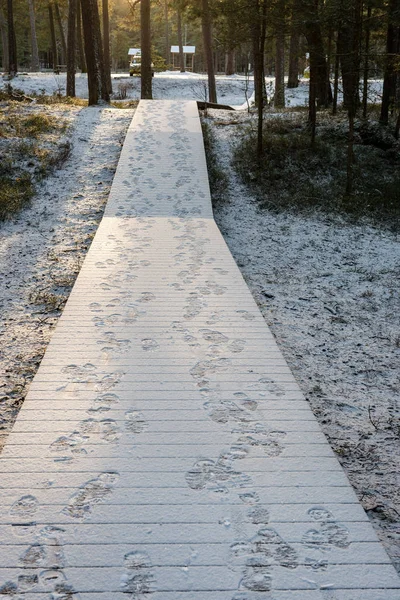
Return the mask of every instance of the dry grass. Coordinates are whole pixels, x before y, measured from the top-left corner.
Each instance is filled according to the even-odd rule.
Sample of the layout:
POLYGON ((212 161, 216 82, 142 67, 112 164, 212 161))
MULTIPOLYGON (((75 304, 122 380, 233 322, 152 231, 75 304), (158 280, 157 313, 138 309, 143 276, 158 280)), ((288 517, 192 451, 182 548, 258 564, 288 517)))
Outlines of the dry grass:
POLYGON ((50 171, 64 161, 70 150, 69 142, 63 136, 67 127, 66 121, 42 110, 38 106, 20 102, 3 100, 0 106, 0 221, 10 218, 23 208, 28 205, 34 193, 35 183, 44 177, 50 171))

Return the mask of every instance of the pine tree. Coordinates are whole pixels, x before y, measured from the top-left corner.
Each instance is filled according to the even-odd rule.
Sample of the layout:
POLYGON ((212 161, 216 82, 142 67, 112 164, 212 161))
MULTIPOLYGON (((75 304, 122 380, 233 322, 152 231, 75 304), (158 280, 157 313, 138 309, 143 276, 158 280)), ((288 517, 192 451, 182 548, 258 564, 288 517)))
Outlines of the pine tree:
POLYGON ((10 78, 14 77, 17 73, 18 68, 17 65, 17 51, 15 31, 14 25, 13 6, 13 0, 7 0, 7 14, 8 36, 8 71, 10 78))
POLYGON ((2 44, 2 67, 4 72, 8 72, 9 70, 8 45, 8 40, 7 25, 5 16, 4 15, 3 8, 0 4, 0 28, 2 44))
POLYGON ((389 121, 389 113, 394 107, 396 95, 396 90, 397 80, 399 76, 400 68, 400 0, 389 0, 387 12, 386 56, 386 60, 382 101, 380 119, 381 124, 387 125, 389 121))
POLYGON ((97 105, 100 99, 109 103, 109 94, 104 70, 103 51, 100 27, 100 21, 97 0, 82 0, 82 22, 83 26, 85 51, 88 77, 89 105, 97 105))
POLYGON ((68 25, 68 36, 67 59, 67 72, 66 95, 69 97, 75 97, 75 83, 76 61, 76 32, 77 10, 77 6, 78 0, 69 0, 68 25))
POLYGON ((201 16, 203 40, 208 79, 208 83, 209 103, 217 103, 217 96, 215 75, 213 55, 212 25, 212 21, 210 8, 208 0, 201 0, 201 6, 202 12, 201 16))
POLYGON ((29 12, 30 27, 31 33, 31 70, 35 72, 39 71, 40 69, 39 57, 36 30, 35 7, 34 0, 28 0, 29 12))
POLYGON ((104 65, 105 77, 108 93, 111 94, 112 92, 111 68, 110 53, 110 30, 109 13, 108 0, 102 0, 102 6, 103 28, 103 47, 104 65))
POLYGON ((151 35, 150 0, 141 0, 140 4, 141 26, 141 99, 152 99, 152 84, 151 35))

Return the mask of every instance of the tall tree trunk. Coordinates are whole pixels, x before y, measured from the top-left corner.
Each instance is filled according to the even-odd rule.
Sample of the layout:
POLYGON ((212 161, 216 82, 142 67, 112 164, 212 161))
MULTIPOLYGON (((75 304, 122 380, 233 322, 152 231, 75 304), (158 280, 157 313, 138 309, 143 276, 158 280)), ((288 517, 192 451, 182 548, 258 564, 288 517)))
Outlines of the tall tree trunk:
POLYGON ((252 5, 251 27, 251 31, 253 50, 254 76, 255 103, 257 107, 261 106, 261 110, 263 109, 265 96, 265 83, 264 60, 264 55, 266 35, 266 15, 267 9, 266 0, 253 0, 252 5))
POLYGON ((152 99, 152 78, 151 55, 151 32, 150 9, 150 0, 141 0, 140 12, 141 16, 141 99, 152 99))
POLYGON ((13 7, 13 0, 7 0, 7 13, 8 35, 8 47, 9 67, 8 72, 10 77, 14 77, 17 73, 17 52, 15 30, 14 26, 13 7))
POLYGON ((225 68, 225 73, 227 76, 232 75, 235 73, 235 50, 233 49, 228 49, 226 53, 225 68))
POLYGON ((38 72, 40 69, 38 47, 36 31, 35 10, 34 0, 28 0, 31 37, 31 54, 32 52, 31 61, 31 70, 34 72, 38 72))
POLYGON ((67 55, 67 49, 65 35, 61 17, 61 15, 59 7, 58 2, 55 2, 54 5, 55 10, 55 14, 59 30, 62 50, 62 64, 65 64, 67 55))
POLYGON ((184 73, 185 71, 185 63, 183 46, 182 29, 182 25, 181 10, 178 6, 177 13, 177 34, 178 38, 179 56, 179 60, 180 72, 184 73))
POLYGON ((252 4, 251 27, 253 50, 254 72, 255 101, 257 108, 257 159, 260 163, 264 152, 263 136, 263 115, 265 91, 264 54, 266 34, 266 15, 267 7, 266 0, 253 0, 252 4))
POLYGON ((253 15, 252 32, 253 58, 255 106, 263 105, 263 94, 264 58, 263 53, 260 48, 261 26, 259 11, 259 0, 255 0, 254 4, 256 5, 257 12, 253 15))
POLYGON ((48 5, 49 19, 50 28, 51 42, 52 50, 53 70, 55 73, 59 73, 58 64, 58 55, 56 39, 54 22, 54 18, 52 6, 51 1, 48 5))
POLYGON ((211 15, 208 0, 201 0, 202 12, 202 29, 204 50, 205 54, 208 78, 209 98, 210 103, 217 103, 217 98, 215 74, 214 68, 213 55, 212 26, 211 15))
POLYGON ((380 119, 380 123, 384 125, 388 124, 390 111, 394 108, 396 93, 396 88, 398 67, 397 62, 399 58, 397 54, 398 52, 398 47, 400 11, 400 0, 390 0, 388 8, 388 20, 386 50, 386 61, 382 101, 380 119))
POLYGON ((348 141, 346 195, 353 195, 354 183, 354 178, 353 174, 355 158, 354 155, 354 122, 359 104, 360 49, 362 16, 362 0, 346 0, 346 4, 341 13, 342 19, 338 35, 338 51, 340 58, 342 72, 344 99, 344 104, 348 112, 349 124, 348 141))
POLYGON ((102 43, 100 27, 100 21, 97 0, 82 0, 82 20, 84 35, 84 40, 88 77, 89 101, 89 105, 97 105, 100 99, 109 102, 109 95, 105 78, 102 43))
POLYGON ((340 57, 338 49, 338 39, 339 35, 337 33, 336 48, 335 60, 334 75, 334 86, 333 95, 332 114, 335 115, 337 114, 338 96, 339 87, 340 65, 340 57))
POLYGON ((227 39, 225 61, 225 74, 229 76, 229 75, 233 75, 236 71, 236 52, 235 52, 237 45, 236 35, 238 26, 237 21, 237 15, 235 10, 231 11, 228 11, 227 18, 227 39))
POLYGON ((284 78, 285 56, 285 33, 284 29, 285 25, 284 20, 285 0, 280 0, 278 6, 280 14, 278 15, 277 22, 276 49, 275 72, 275 89, 274 104, 275 108, 285 108, 285 87, 284 78))
POLYGON ((164 0, 164 15, 165 37, 165 59, 167 68, 169 68, 169 66, 171 62, 170 47, 169 32, 169 19, 168 0, 164 0))
POLYGON ((2 44, 2 67, 4 72, 8 72, 9 70, 8 44, 8 40, 7 25, 3 10, 3 9, 0 5, 0 28, 2 44))
POLYGON ((299 87, 299 61, 300 39, 299 31, 293 30, 291 34, 290 42, 289 55, 289 65, 288 84, 288 88, 292 89, 299 87))
POLYGON ((347 156, 347 166, 346 189, 346 196, 352 196, 354 189, 354 173, 353 175, 355 158, 354 155, 354 124, 355 116, 353 112, 349 112, 349 129, 348 133, 347 156))
POLYGON ((111 68, 110 53, 110 34, 109 11, 108 0, 102 0, 102 6, 103 28, 103 47, 104 65, 105 79, 107 87, 108 93, 111 94, 112 92, 111 68))
POLYGON ((399 112, 396 123, 395 130, 394 134, 396 139, 399 139, 400 127, 400 112, 399 112))
POLYGON ((363 98, 362 102, 363 108, 363 118, 366 119, 367 117, 368 101, 368 90, 369 68, 370 37, 371 29, 372 6, 368 3, 367 12, 367 18, 364 25, 365 33, 364 61, 363 80, 363 98))
POLYGON ((285 41, 283 32, 279 32, 277 36, 276 41, 276 53, 275 76, 275 89, 274 104, 275 108, 285 108, 285 94, 284 71, 284 41, 285 41))
POLYGON ((310 65, 310 71, 309 94, 309 117, 308 119, 311 130, 311 144, 314 145, 316 137, 317 113, 317 103, 318 91, 317 78, 314 69, 313 70, 310 65))
POLYGON ((78 0, 69 0, 68 25, 68 37, 67 60, 67 71, 66 94, 69 97, 75 97, 75 83, 76 61, 76 31, 77 9, 78 0))
POLYGON ((328 107, 332 102, 332 92, 329 79, 329 71, 327 63, 322 33, 319 4, 321 0, 297 0, 297 10, 303 21, 304 25, 304 31, 308 44, 310 56, 310 87, 312 79, 315 86, 316 101, 318 106, 328 107))
POLYGON ((340 28, 338 34, 338 52, 340 57, 343 85, 344 105, 347 110, 355 116, 359 103, 360 52, 361 24, 361 4, 362 0, 346 0, 346 7, 342 11, 342 19, 340 28))
POLYGON ((82 17, 81 0, 77 0, 77 27, 76 31, 77 39, 78 63, 82 73, 86 73, 87 69, 86 68, 86 63, 84 50, 83 46, 82 31, 82 17))

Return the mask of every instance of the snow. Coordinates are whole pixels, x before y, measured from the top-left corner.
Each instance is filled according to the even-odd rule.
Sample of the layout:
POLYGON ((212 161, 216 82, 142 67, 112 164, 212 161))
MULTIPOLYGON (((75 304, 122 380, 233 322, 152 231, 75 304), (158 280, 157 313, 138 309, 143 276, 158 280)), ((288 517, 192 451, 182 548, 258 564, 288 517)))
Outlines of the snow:
MULTIPOLYGON (((0 333, 1 337, 0 358, 1 363, 0 388, 0 433, 10 429, 28 385, 38 366, 60 312, 63 302, 72 286, 83 258, 99 223, 112 181, 125 133, 133 114, 133 110, 122 110, 106 108, 79 109, 67 107, 69 118, 73 125, 71 136, 72 152, 64 166, 42 182, 30 208, 25 210, 11 221, 0 224, 0 333), (45 305, 37 304, 44 299, 45 305)), ((57 105, 53 107, 42 107, 57 115, 62 109, 57 105)))
MULTIPOLYGON (((261 211, 247 189, 238 180, 230 165, 231 146, 236 134, 235 125, 213 124, 218 140, 218 154, 230 182, 228 200, 215 208, 216 219, 238 264, 297 379, 344 466, 349 477, 395 564, 400 565, 399 493, 396 473, 398 469, 398 412, 400 336, 398 279, 400 274, 399 240, 395 235, 366 225, 355 226, 321 216, 310 218, 261 211)), ((0 224, 0 297, 1 321, 0 429, 9 430, 49 340, 60 311, 102 215, 125 133, 134 111, 103 108, 70 108, 72 153, 63 166, 42 182, 31 206, 11 221, 0 224)), ((154 77, 154 97, 161 98, 204 99, 206 78, 197 74, 163 73, 154 77)), ((65 75, 41 74, 18 75, 12 84, 28 93, 44 91, 51 94, 65 88, 65 75)), ((241 106, 246 101, 246 77, 233 76, 217 78, 220 102, 241 106)), ((307 82, 303 81, 297 90, 287 90, 289 106, 304 106, 307 100, 307 82)), ((140 79, 119 74, 114 76, 114 91, 122 83, 132 86, 127 97, 138 97, 140 79)), ((232 112, 209 111, 210 122, 232 121, 232 112)), ((77 87, 80 97, 87 95, 86 76, 77 76, 77 87)), ((380 92, 380 82, 374 82, 370 89, 377 97, 380 92)), ((247 119, 246 111, 234 114, 235 120, 247 119)))
POLYGON ((210 110, 208 121, 215 131, 218 142, 217 151, 221 168, 229 177, 227 200, 215 206, 215 217, 229 247, 300 385, 339 458, 396 566, 400 568, 400 530, 399 523, 400 497, 398 483, 399 447, 400 301, 398 283, 400 272, 399 236, 366 225, 352 226, 336 218, 320 217, 307 218, 286 213, 280 214, 261 209, 234 173, 230 161, 237 126, 223 125, 224 120, 232 123, 232 113, 210 110))
MULTIPOLYGON (((204 101, 208 94, 207 75, 189 72, 167 71, 155 74, 153 81, 153 99, 179 99, 204 101)), ((247 101, 253 101, 254 84, 253 76, 235 75, 231 76, 217 75, 216 79, 218 102, 241 110, 247 108, 247 101)), ((59 93, 64 94, 66 87, 66 73, 61 73, 57 75, 51 72, 21 73, 11 82, 13 86, 22 90, 27 94, 40 93, 50 95, 59 93)), ((117 100, 123 87, 127 99, 140 99, 140 77, 130 77, 128 72, 112 74, 114 96, 117 100)), ((301 79, 298 88, 286 90, 285 95, 287 108, 307 106, 308 101, 309 79, 301 79)), ((371 80, 369 84, 369 102, 377 102, 381 100, 382 86, 382 80, 371 80)), ((81 98, 88 98, 87 74, 76 74, 76 95, 81 98)), ((273 96, 275 81, 273 77, 266 77, 266 85, 267 95, 270 100, 273 96)), ((0 87, 8 82, 5 77, 0 75, 0 87)), ((342 101, 342 95, 340 87, 338 101, 342 101)))

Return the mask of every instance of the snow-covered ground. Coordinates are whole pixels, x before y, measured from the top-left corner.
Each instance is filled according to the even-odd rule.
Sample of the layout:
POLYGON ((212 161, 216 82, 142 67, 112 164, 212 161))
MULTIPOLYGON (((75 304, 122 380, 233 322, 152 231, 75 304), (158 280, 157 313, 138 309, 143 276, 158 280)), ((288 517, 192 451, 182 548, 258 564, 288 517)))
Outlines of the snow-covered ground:
MULTIPOLYGON (((134 111, 105 108, 78 109, 66 105, 62 116, 69 120, 72 151, 64 166, 41 183, 30 207, 11 220, 0 225, 0 434, 10 429, 29 384, 37 369, 65 299, 79 271, 80 265, 102 216, 127 128, 134 111)), ((58 116, 63 109, 57 105, 40 108, 58 116)))
POLYGON ((400 491, 399 486, 400 436, 400 297, 398 284, 400 275, 400 236, 373 227, 348 225, 337 218, 320 217, 308 218, 285 213, 276 214, 260 209, 248 190, 238 179, 230 164, 237 125, 232 125, 232 113, 223 111, 209 111, 208 121, 216 135, 219 166, 228 175, 227 200, 215 206, 215 217, 232 253, 312 408, 329 439, 396 566, 400 571, 400 491))
MULTIPOLYGON (((158 99, 168 99, 205 100, 207 96, 207 76, 203 74, 171 72, 155 73, 153 81, 153 98, 158 99)), ((227 76, 219 75, 216 79, 218 102, 235 107, 245 107, 247 101, 252 98, 254 90, 253 78, 240 75, 227 76)), ((14 87, 21 89, 28 95, 33 93, 50 95, 59 94, 65 94, 66 86, 66 73, 61 73, 57 75, 50 72, 44 73, 21 73, 11 82, 14 87)), ((112 74, 114 98, 140 99, 140 77, 129 77, 128 73, 112 74)), ((309 80, 301 79, 298 89, 286 89, 286 107, 303 107, 307 105, 309 80)), ((369 102, 380 102, 382 87, 382 80, 371 80, 369 84, 369 102)), ((81 98, 88 98, 87 81, 87 74, 76 74, 76 95, 81 98)), ((268 98, 274 94, 274 77, 266 77, 266 87, 268 98)), ((7 82, 6 78, 0 74, 0 88, 7 82)), ((339 103, 343 97, 339 89, 339 103)))
MULTIPOLYGON (((399 490, 396 478, 399 461, 399 394, 400 314, 398 282, 400 273, 399 240, 392 234, 367 226, 353 226, 323 217, 307 218, 261 211, 232 171, 230 164, 231 144, 236 134, 235 125, 214 124, 235 120, 231 112, 209 112, 218 141, 218 153, 222 167, 229 177, 229 201, 216 207, 217 221, 248 283, 312 407, 336 451, 396 565, 400 564, 399 490)), ((101 217, 132 110, 69 107, 71 154, 63 166, 41 184, 31 206, 10 221, 0 225, 0 429, 9 429, 42 356, 63 301, 75 277, 101 217)), ((195 75, 157 74, 154 80, 155 97, 203 99, 205 77, 195 75)), ((28 93, 57 92, 65 75, 40 74, 19 76, 12 84, 28 93)), ((218 78, 219 101, 240 106, 245 100, 245 78, 218 78)), ((303 106, 307 99, 307 84, 304 80, 298 89, 286 93, 291 106, 303 106)), ((139 86, 139 79, 116 75, 114 83, 116 90, 120 82, 139 86)), ((77 88, 82 96, 86 96, 86 78, 82 76, 77 88)), ((59 105, 45 110, 60 110, 59 105)), ((378 81, 374 89, 379 93, 378 81)))
MULTIPOLYGON (((204 100, 207 93, 207 76, 201 74, 169 72, 156 73, 153 79, 153 95, 155 99, 183 99, 204 100)), ((66 85, 66 73, 57 74, 47 72, 45 73, 21 73, 11 81, 11 85, 22 90, 27 94, 39 94, 54 95, 60 93, 65 95, 66 85)), ((248 80, 243 76, 234 75, 230 77, 222 76, 217 76, 217 88, 218 98, 221 103, 227 104, 242 105, 246 100, 246 94, 250 97, 253 92, 254 85, 252 80, 248 80)), ((128 99, 140 99, 140 77, 130 77, 128 73, 119 73, 112 75, 114 98, 118 99, 122 95, 128 99)), ((87 79, 87 74, 76 74, 76 95, 81 98, 88 98, 87 79)), ((0 87, 8 81, 0 75, 0 87)))

